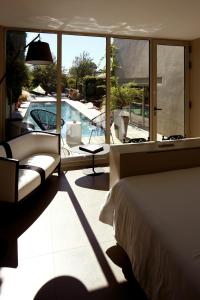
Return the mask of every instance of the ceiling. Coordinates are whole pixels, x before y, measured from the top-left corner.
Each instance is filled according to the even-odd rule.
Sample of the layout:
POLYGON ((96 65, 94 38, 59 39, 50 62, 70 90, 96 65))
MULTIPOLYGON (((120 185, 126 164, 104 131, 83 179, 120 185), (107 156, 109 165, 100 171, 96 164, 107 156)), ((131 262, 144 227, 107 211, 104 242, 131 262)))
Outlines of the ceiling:
POLYGON ((55 1, 43 0, 36 0, 32 1, 24 0, 1 0, 0 21, 0 25, 8 27, 17 27, 29 29, 31 28, 42 30, 65 31, 109 34, 126 35, 145 37, 191 40, 200 37, 200 0, 131 0, 100 0, 59 0, 55 1))

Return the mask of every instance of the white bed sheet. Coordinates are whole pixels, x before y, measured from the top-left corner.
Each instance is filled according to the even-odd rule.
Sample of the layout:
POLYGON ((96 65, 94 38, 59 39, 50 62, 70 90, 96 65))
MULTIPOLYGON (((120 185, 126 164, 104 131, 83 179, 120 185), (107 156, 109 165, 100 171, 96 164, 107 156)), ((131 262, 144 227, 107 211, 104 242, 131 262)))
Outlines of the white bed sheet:
POLYGON ((121 180, 111 189, 101 210, 99 219, 103 222, 114 226, 116 239, 120 246, 122 246, 127 253, 131 261, 134 273, 136 278, 146 293, 149 299, 154 300, 200 300, 200 167, 192 168, 152 174, 129 177, 121 180))

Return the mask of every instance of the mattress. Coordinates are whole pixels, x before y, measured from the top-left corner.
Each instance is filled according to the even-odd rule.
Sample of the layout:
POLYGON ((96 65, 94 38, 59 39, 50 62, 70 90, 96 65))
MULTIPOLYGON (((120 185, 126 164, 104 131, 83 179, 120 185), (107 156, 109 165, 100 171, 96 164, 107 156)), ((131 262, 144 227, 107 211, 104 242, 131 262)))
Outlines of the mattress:
POLYGON ((150 300, 193 300, 200 299, 200 186, 200 167, 191 168, 158 173, 129 177, 122 179, 114 185, 107 195, 99 216, 100 221, 113 226, 115 233, 116 240, 120 246, 124 248, 128 255, 132 264, 133 271, 136 278, 150 300))

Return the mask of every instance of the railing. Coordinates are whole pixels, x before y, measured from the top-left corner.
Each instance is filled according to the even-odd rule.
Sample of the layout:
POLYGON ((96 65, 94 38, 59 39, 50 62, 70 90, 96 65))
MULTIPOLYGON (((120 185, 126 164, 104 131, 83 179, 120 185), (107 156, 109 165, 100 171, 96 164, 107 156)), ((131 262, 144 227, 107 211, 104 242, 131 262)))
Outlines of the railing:
POLYGON ((130 118, 129 123, 145 129, 148 129, 149 127, 149 104, 140 103, 136 102, 132 102, 129 107, 129 116, 130 118))

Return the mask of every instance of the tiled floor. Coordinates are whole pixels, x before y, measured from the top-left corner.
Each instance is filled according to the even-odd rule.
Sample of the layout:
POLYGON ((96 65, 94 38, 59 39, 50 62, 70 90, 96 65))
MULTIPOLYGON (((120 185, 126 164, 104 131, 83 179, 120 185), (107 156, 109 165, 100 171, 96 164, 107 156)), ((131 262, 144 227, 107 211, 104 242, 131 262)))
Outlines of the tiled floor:
POLYGON ((30 200, 19 207, 17 220, 18 250, 18 268, 2 268, 0 275, 2 282, 0 293, 0 300, 41 300, 46 299, 50 300, 75 299, 146 299, 132 277, 128 283, 125 278, 126 268, 122 270, 121 265, 125 265, 126 258, 120 248, 116 244, 112 228, 98 221, 98 214, 109 186, 109 176, 108 169, 104 168, 106 172, 102 175, 93 177, 85 176, 81 170, 68 172, 60 177, 52 176, 45 186, 44 190, 34 195, 30 200))

